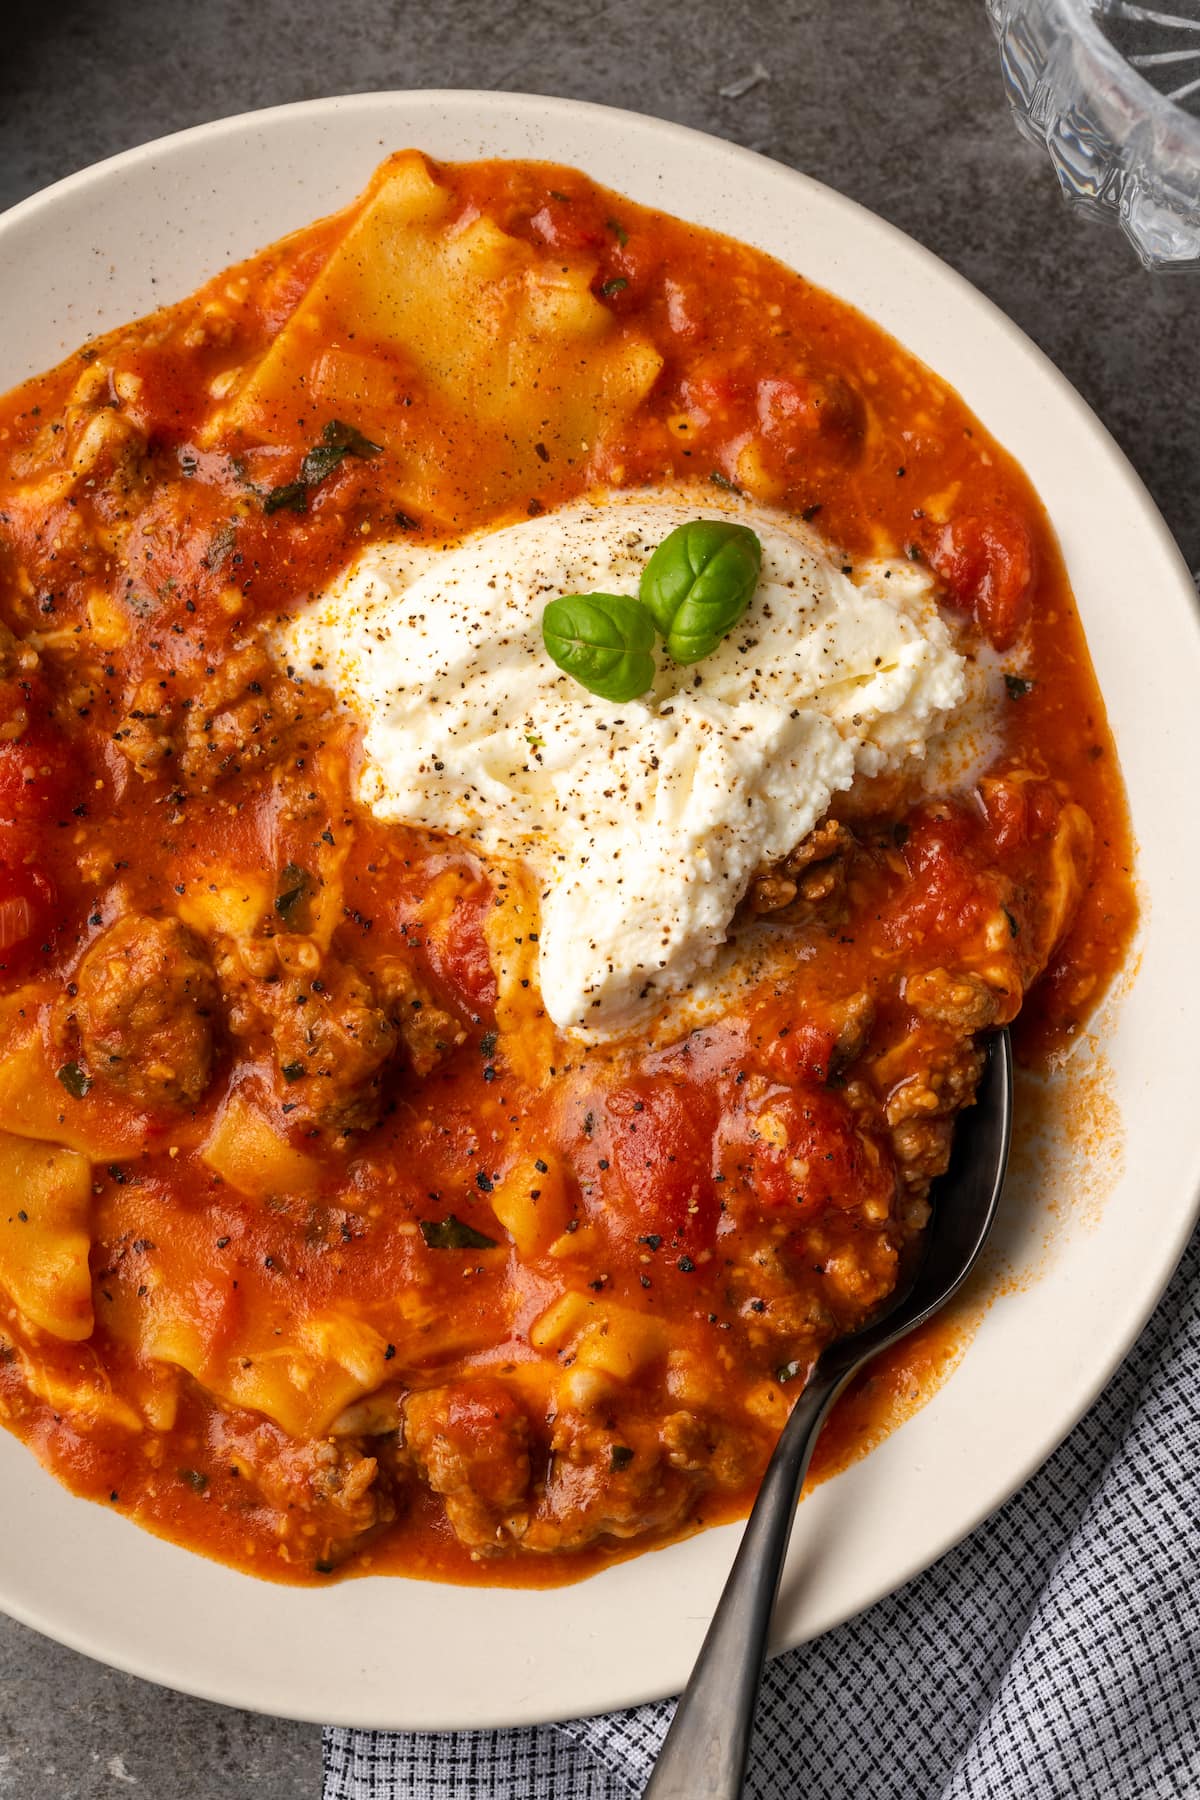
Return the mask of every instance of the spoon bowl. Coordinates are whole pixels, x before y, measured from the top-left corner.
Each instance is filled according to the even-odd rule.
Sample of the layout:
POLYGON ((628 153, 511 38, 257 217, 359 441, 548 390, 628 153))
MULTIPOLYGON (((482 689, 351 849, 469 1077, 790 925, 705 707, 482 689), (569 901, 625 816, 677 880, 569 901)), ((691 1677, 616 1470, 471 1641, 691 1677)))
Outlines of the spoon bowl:
POLYGON ((859 1331, 828 1346, 819 1357, 771 1457, 723 1593, 642 1800, 737 1800, 742 1788, 769 1627, 799 1495, 818 1434, 835 1400, 858 1370, 873 1357, 927 1321, 957 1292, 979 1257, 996 1216, 1007 1166, 1012 1124, 1013 1076, 1010 1035, 1005 1028, 991 1036, 975 1103, 957 1122, 950 1165, 931 1190, 932 1215, 925 1234, 925 1250, 907 1285, 893 1295, 886 1311, 859 1331))

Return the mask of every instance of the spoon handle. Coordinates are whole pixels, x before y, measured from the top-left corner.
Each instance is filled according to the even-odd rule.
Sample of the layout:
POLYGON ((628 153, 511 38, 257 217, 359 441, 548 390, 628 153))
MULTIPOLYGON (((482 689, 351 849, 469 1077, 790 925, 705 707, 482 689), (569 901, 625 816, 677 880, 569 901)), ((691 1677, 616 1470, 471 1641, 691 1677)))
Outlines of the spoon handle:
POLYGON ((819 1362, 790 1416, 767 1468, 729 1576, 642 1800, 737 1800, 741 1794, 769 1628, 798 1499, 816 1439, 830 1407, 852 1371, 823 1371, 819 1362))

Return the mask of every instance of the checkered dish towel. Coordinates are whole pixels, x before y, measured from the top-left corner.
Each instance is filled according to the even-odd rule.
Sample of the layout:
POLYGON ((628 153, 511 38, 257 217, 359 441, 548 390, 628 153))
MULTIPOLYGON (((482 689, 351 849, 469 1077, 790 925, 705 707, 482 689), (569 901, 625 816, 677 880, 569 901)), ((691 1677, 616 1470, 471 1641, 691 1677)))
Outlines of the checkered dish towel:
MULTIPOLYGON (((972 1536, 920 1577, 851 1622, 770 1664, 765 1675, 747 1794, 762 1800, 1200 1800, 1200 1233, 1196 1234, 1154 1319, 1097 1404, 1034 1479, 972 1536)), ((590 1719, 529 1729, 441 1734, 400 1734, 326 1729, 324 1800, 627 1800, 640 1794, 669 1724, 672 1701, 590 1719)))

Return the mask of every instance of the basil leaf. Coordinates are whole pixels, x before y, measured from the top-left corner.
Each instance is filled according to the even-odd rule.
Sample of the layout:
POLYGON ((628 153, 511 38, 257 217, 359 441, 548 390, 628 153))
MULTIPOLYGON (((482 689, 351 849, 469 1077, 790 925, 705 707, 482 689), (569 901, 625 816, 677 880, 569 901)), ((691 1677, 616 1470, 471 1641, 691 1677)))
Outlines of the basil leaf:
POLYGON ((328 422, 323 430, 322 439, 324 445, 341 450, 345 454, 360 458, 368 459, 382 453, 382 446, 370 440, 354 426, 342 421, 335 419, 328 422))
POLYGON ((264 513, 270 514, 285 509, 303 513, 308 511, 308 490, 318 485, 349 455, 358 458, 369 458, 381 453, 382 446, 373 442, 354 426, 336 419, 328 422, 323 430, 321 440, 306 453, 302 462, 298 480, 270 490, 263 500, 264 513))
POLYGON ((308 508, 307 486, 303 479, 270 489, 263 502, 263 512, 269 515, 281 510, 290 510, 303 513, 308 508))
POLYGON ((57 1070, 57 1078, 70 1095, 77 1099, 81 1099, 87 1095, 92 1086, 92 1080, 77 1062, 68 1062, 57 1070))
POLYGON ((300 481, 306 488, 318 485, 341 463, 347 453, 344 448, 331 444, 321 443, 307 452, 301 464, 300 481))
POLYGON ((498 1247, 498 1241, 489 1237, 452 1213, 442 1221, 419 1220, 419 1227, 425 1243, 429 1248, 470 1249, 487 1249, 498 1247))
POLYGON ((317 485, 333 471, 347 455, 359 458, 369 458, 381 453, 382 447, 368 439, 355 427, 338 420, 331 420, 324 428, 321 442, 306 453, 301 468, 301 481, 308 487, 317 485))
POLYGON ((655 636, 654 621, 640 601, 629 597, 601 594, 564 596, 549 603, 543 612, 542 629, 545 648, 556 665, 595 695, 619 704, 636 698, 652 686, 656 671, 652 651, 655 636))
POLYGON ((760 578, 762 553, 760 541, 751 529, 731 521, 696 519, 674 529, 652 555, 643 572, 639 593, 675 661, 689 665, 710 654, 744 614, 760 578))

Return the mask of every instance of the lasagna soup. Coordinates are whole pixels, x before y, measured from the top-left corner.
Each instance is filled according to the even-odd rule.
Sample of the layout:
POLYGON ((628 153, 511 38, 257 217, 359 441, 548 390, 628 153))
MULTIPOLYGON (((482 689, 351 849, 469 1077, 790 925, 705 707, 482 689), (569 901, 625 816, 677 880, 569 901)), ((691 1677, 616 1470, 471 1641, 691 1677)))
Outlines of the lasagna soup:
MULTIPOLYGON (((1055 541, 1026 479, 942 381, 849 307, 747 246, 641 208, 569 169, 515 161, 443 166, 411 150, 386 161, 359 202, 219 276, 195 296, 93 343, 0 401, 0 1406, 5 1421, 68 1486, 174 1538, 265 1575, 315 1581, 370 1568, 463 1579, 555 1581, 745 1509, 783 1422, 823 1346, 878 1314, 914 1265, 958 1112, 972 1103, 988 1030, 1016 1019, 1026 1059, 1060 1059, 1119 963, 1133 923, 1129 843, 1115 753, 1055 541)), ((923 1350, 893 1352, 894 1377, 910 1382, 923 1350)))

